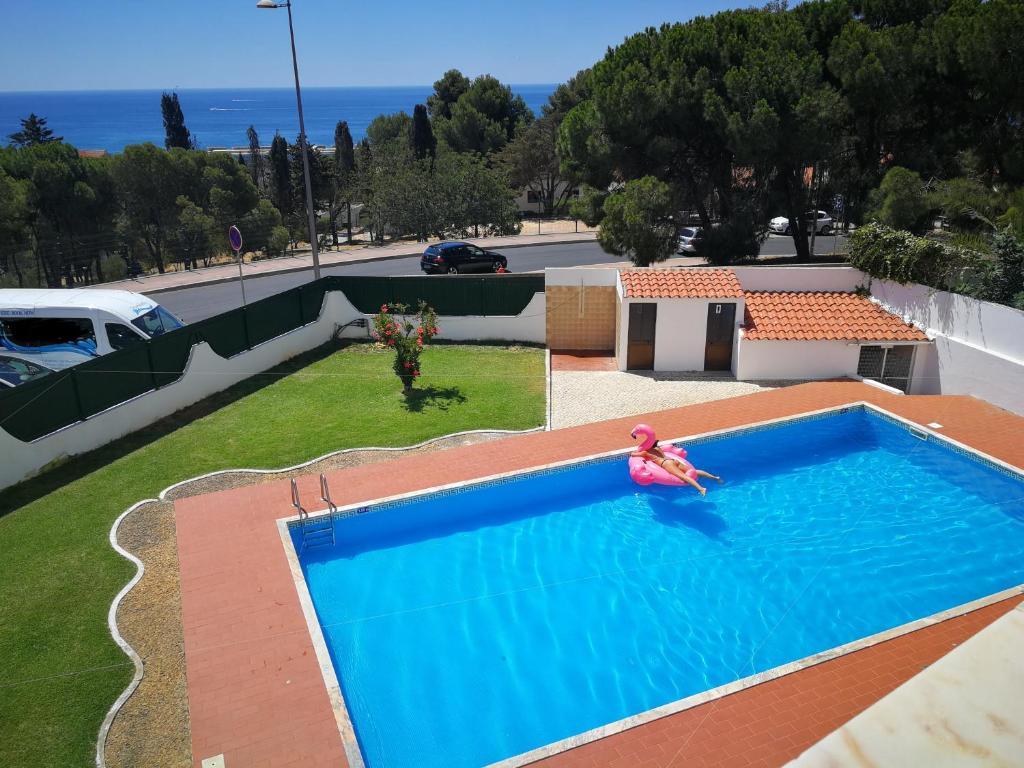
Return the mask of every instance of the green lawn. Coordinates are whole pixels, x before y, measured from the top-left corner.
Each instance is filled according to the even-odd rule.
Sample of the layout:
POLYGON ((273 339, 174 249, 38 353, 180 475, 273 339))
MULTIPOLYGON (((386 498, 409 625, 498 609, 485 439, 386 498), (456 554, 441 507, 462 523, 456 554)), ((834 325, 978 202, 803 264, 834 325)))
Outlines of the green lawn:
POLYGON ((401 446, 455 431, 479 428, 526 429, 544 423, 544 359, 541 349, 434 345, 423 355, 423 375, 412 398, 406 399, 391 369, 391 352, 357 344, 342 350, 327 346, 241 384, 167 420, 65 464, 0 495, 0 658, 4 662, 0 689, 0 766, 86 766, 92 763, 96 732, 108 707, 131 678, 131 664, 109 637, 105 618, 113 597, 130 577, 134 568, 110 548, 107 534, 114 518, 135 501, 154 496, 171 483, 213 470, 238 467, 272 468, 294 464, 340 448, 374 445, 401 446))

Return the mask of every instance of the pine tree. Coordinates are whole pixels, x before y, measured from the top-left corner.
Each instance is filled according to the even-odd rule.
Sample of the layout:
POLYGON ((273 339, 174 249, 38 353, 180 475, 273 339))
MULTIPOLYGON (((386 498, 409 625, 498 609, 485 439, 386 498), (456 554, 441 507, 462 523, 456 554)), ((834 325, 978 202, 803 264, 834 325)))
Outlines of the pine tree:
POLYGON ((432 161, 436 153, 436 139, 434 135, 425 105, 417 104, 414 109, 410 141, 415 157, 421 160, 429 157, 432 161))
POLYGON ((177 94, 164 92, 161 97, 161 108, 165 133, 165 148, 169 148, 195 149, 195 142, 186 126, 177 94))
POLYGON ((254 126, 250 125, 247 131, 247 136, 249 148, 250 162, 249 169, 254 183, 261 192, 265 190, 266 181, 264 177, 264 160, 261 152, 258 134, 254 126))
POLYGON ((54 136, 52 130, 47 127, 47 119, 39 116, 31 112, 28 117, 21 120, 22 130, 9 135, 12 145, 18 147, 25 147, 54 142, 61 142, 63 138, 54 136))

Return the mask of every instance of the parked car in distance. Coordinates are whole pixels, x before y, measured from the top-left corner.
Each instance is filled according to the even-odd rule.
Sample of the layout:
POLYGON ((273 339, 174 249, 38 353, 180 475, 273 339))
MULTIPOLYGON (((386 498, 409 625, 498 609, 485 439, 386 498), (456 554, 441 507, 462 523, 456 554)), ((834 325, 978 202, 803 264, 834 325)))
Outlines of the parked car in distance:
POLYGON ((421 257, 421 270, 429 275, 441 273, 456 274, 467 272, 496 272, 507 267, 507 258, 498 253, 482 249, 475 245, 461 241, 449 241, 428 246, 421 257))
MULTIPOLYGON (((831 232, 833 225, 832 217, 826 211, 810 211, 804 214, 804 219, 809 233, 812 225, 814 225, 818 234, 828 234, 831 232)), ((791 234, 790 222, 788 218, 779 216, 772 219, 769 223, 769 230, 777 234, 791 234)))
POLYGON ((0 390, 6 387, 10 388, 41 377, 51 373, 52 369, 26 360, 6 355, 0 355, 0 390))
POLYGON ((703 230, 699 227, 684 227, 679 230, 678 241, 678 253, 694 253, 699 242, 703 237, 703 230))

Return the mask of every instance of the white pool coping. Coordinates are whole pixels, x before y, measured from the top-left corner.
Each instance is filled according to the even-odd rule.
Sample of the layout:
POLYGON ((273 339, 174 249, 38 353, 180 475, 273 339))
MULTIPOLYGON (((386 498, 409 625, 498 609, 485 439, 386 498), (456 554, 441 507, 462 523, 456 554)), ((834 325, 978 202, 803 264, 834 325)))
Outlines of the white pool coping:
MULTIPOLYGON (((1024 594, 1024 583, 1010 588, 851 642, 645 711, 490 764, 484 768, 517 768, 715 700, 743 690, 951 619, 981 608, 1024 594)), ((299 521, 298 514, 276 520, 286 555, 350 768, 366 768, 341 686, 334 668, 290 533, 290 527, 299 521)), ((849 403, 758 422, 673 438, 662 443, 701 440, 808 419, 815 416, 842 412, 854 408, 863 408, 902 424, 911 431, 956 448, 985 463, 991 463, 1024 480, 1024 470, 866 401, 854 401, 849 403)), ((444 492, 617 456, 632 452, 634 448, 628 447, 570 459, 340 506, 333 511, 325 509, 310 513, 311 517, 374 513, 372 508, 444 492)))

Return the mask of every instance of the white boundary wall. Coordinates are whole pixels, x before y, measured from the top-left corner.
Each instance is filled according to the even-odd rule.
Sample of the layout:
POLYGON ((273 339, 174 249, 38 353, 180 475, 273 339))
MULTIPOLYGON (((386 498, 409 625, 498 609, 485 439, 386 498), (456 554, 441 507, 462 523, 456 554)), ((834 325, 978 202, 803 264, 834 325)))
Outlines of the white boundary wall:
MULTIPOLYGON (((193 347, 181 378, 172 384, 148 392, 30 443, 21 442, 0 428, 0 490, 31 476, 55 460, 89 451, 126 435, 330 340, 338 326, 369 316, 358 311, 341 291, 327 292, 319 319, 228 359, 218 356, 205 342, 193 347)), ((437 338, 447 340, 497 340, 545 343, 545 306, 543 294, 537 294, 519 316, 472 317, 438 316, 440 331, 437 338)), ((368 329, 349 326, 341 335, 346 338, 368 338, 368 329)))
POLYGON ((1008 307, 926 287, 918 284, 902 285, 887 281, 874 281, 871 286, 873 297, 885 308, 923 329, 935 341, 932 350, 920 350, 915 366, 915 386, 911 394, 962 394, 974 396, 1024 416, 1024 312, 1008 307))
POLYGON ((835 291, 852 292, 860 285, 867 286, 868 280, 866 275, 853 267, 843 266, 782 266, 776 267, 755 266, 751 267, 731 267, 745 291, 787 291, 791 292, 812 291, 835 291))

